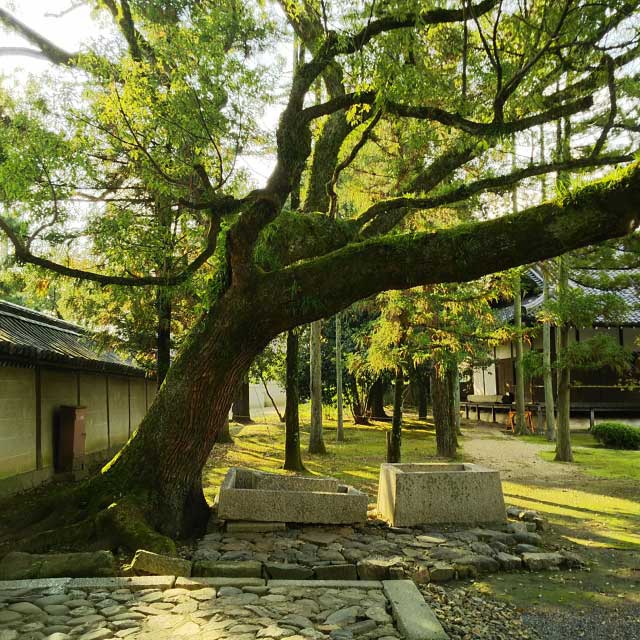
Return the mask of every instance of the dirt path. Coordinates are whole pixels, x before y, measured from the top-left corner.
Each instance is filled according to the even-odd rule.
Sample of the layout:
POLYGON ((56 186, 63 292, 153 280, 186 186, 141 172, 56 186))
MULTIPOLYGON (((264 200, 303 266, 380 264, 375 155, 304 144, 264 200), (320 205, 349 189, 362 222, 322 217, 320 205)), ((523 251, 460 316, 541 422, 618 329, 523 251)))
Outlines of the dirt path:
POLYGON ((495 426, 480 422, 469 422, 463 425, 464 438, 463 443, 463 450, 465 457, 469 457, 476 462, 500 471, 503 480, 531 481, 550 481, 556 483, 575 481, 576 471, 575 466, 546 461, 540 458, 538 452, 554 447, 552 443, 536 444, 523 441, 501 431, 495 426))

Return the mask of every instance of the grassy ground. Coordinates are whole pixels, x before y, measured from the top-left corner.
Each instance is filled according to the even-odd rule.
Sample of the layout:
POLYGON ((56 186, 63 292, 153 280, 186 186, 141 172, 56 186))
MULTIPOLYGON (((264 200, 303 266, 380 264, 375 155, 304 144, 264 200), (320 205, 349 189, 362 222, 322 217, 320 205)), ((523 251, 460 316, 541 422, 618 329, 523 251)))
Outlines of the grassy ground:
MULTIPOLYGON (((372 502, 376 501, 379 466, 385 459, 386 434, 391 424, 377 423, 370 426, 353 425, 350 420, 345 421, 345 443, 336 443, 336 425, 335 412, 325 410, 323 425, 327 455, 308 455, 307 450, 309 435, 309 406, 302 405, 300 413, 303 460, 309 474, 333 476, 368 493, 372 502)), ((285 473, 282 469, 284 458, 284 427, 274 414, 247 426, 232 425, 231 431, 235 444, 216 447, 205 469, 203 480, 206 497, 211 501, 230 466, 243 466, 270 472, 285 473)), ((408 416, 403 434, 402 455, 405 462, 423 461, 435 457, 435 434, 432 424, 420 422, 413 416, 408 416)))

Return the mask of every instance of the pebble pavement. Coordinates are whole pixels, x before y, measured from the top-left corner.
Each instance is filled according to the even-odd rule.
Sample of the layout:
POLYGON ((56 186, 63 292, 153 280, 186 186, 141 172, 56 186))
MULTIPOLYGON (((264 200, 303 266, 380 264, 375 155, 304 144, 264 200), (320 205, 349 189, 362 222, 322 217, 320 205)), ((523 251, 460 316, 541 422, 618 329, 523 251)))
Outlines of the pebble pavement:
POLYGON ((186 638, 197 640, 299 640, 396 640, 400 637, 387 610, 388 603, 382 589, 337 589, 333 588, 255 587, 240 587, 203 588, 192 590, 176 588, 166 590, 150 589, 135 591, 120 588, 113 590, 15 590, 0 592, 0 640, 115 640, 121 638, 140 640, 179 640, 186 638))

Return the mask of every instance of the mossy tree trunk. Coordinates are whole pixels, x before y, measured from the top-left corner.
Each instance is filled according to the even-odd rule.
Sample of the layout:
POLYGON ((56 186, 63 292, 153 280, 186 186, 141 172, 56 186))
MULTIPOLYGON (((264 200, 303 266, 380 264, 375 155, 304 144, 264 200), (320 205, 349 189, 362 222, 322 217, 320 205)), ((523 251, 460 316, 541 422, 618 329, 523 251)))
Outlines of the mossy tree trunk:
POLYGON ((166 376, 171 364, 171 330, 172 308, 172 296, 171 291, 163 287, 158 287, 156 294, 156 308, 158 324, 157 327, 157 347, 156 364, 157 386, 160 387, 166 376))
POLYGON ((401 463, 402 417, 404 391, 404 373, 402 367, 398 366, 396 370, 395 378, 392 426, 391 431, 387 433, 387 446, 386 461, 389 463, 401 463))
POLYGON ((285 459, 283 468, 287 470, 300 471, 305 471, 301 456, 299 414, 299 386, 298 375, 299 341, 298 331, 294 329, 287 332, 286 371, 286 398, 285 421, 285 459))

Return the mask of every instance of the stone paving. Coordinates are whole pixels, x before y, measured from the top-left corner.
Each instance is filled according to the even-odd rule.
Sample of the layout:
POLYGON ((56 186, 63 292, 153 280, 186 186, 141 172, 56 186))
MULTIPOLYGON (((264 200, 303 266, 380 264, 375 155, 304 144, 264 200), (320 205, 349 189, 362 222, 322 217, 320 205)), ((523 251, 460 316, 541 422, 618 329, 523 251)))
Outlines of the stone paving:
POLYGON ((419 584, 430 582, 445 582, 453 579, 473 577, 481 573, 527 569, 534 570, 579 567, 581 560, 569 552, 545 552, 542 538, 538 532, 544 524, 537 513, 510 508, 511 522, 491 528, 460 528, 434 531, 432 526, 406 528, 390 527, 379 521, 369 521, 367 525, 345 527, 289 526, 271 524, 272 529, 266 532, 261 523, 228 523, 225 530, 223 523, 210 525, 210 532, 199 543, 193 556, 192 575, 205 576, 253 575, 276 579, 322 579, 365 580, 410 579, 419 584))
MULTIPOLYGON (((388 602, 382 588, 332 588, 297 586, 262 586, 147 589, 136 590, 116 586, 110 589, 102 587, 80 589, 71 587, 0 590, 0 640, 114 640, 118 638, 141 640, 161 640, 189 638, 196 640, 324 640, 395 640, 401 638, 388 611, 388 602)), ((191 582, 190 587, 202 587, 191 582)))

